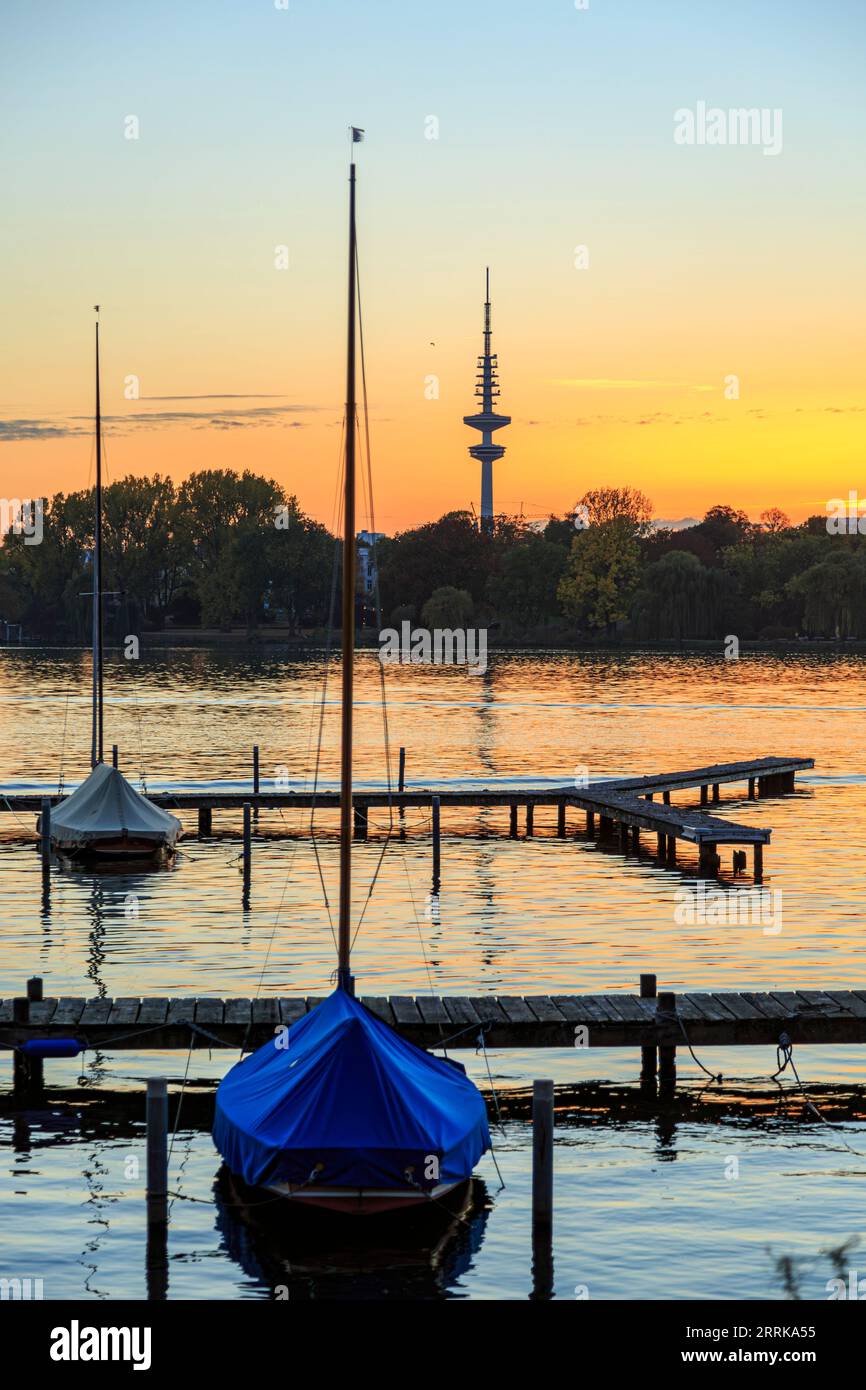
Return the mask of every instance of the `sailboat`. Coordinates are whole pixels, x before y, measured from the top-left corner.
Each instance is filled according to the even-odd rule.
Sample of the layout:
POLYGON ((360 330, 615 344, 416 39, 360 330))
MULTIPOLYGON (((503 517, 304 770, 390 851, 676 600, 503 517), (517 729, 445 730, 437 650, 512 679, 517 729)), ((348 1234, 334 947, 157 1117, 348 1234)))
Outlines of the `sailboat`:
MULTIPOLYGON (((404 1039, 356 998, 350 956, 354 622, 355 618, 356 231, 355 218, 356 165, 350 161, 346 439, 343 523, 341 710, 341 790, 338 957, 335 989, 319 1006, 233 1067, 217 1089, 213 1138, 231 1173, 249 1188, 264 1189, 301 1206, 353 1216, 391 1215, 445 1200, 469 1183, 475 1164, 490 1146, 485 1101, 460 1064, 425 1051, 404 1039)), ((362 135, 353 129, 353 143, 362 135)))
POLYGON ((93 680, 91 742, 91 772, 85 781, 51 813, 50 838, 52 850, 71 858, 148 859, 173 852, 182 827, 179 820, 161 809, 134 788, 116 767, 105 764, 103 757, 103 615, 102 560, 102 432, 100 386, 99 319, 95 325, 95 429, 96 451, 95 520, 93 563, 93 613, 92 624, 93 680))

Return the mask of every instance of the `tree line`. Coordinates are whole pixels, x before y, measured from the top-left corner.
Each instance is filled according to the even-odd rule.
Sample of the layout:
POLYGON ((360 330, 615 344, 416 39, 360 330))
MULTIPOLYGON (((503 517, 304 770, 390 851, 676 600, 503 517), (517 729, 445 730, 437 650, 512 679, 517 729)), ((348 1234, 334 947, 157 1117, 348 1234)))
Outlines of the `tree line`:
MULTIPOLYGON (((778 508, 766 511, 756 523, 730 505, 711 506, 698 525, 675 531, 651 525, 652 502, 636 489, 604 487, 587 491, 571 513, 536 525, 514 517, 498 517, 491 529, 480 529, 473 515, 459 511, 380 541, 376 548, 383 625, 397 627, 405 620, 430 628, 485 627, 503 642, 574 642, 619 637, 638 641, 716 639, 732 634, 744 639, 866 638, 866 539, 858 534, 830 534, 824 515, 794 526, 778 508)), ((104 489, 103 575, 109 631, 118 634, 176 625, 226 629, 277 622, 302 635, 327 625, 340 543, 274 481, 248 471, 203 470, 176 485, 166 477, 123 478, 104 489)), ((23 624, 27 636, 48 640, 89 640, 94 512, 92 491, 80 491, 44 501, 42 543, 31 544, 10 531, 0 548, 0 619, 23 624)), ((375 628, 375 605, 359 593, 358 620, 375 628)))

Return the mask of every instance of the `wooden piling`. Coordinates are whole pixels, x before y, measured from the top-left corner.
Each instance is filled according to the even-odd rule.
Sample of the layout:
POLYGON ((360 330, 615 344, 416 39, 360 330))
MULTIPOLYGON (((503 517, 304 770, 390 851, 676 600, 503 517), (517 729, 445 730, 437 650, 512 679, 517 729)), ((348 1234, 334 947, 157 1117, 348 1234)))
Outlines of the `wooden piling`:
POLYGON ((518 831, 518 808, 516 802, 512 802, 509 807, 509 833, 512 838, 516 838, 518 831))
POLYGON ((534 804, 531 800, 526 802, 526 833, 527 837, 531 837, 533 833, 534 817, 534 804))
MULTIPOLYGON (((676 1080, 676 1045, 665 1044, 658 1047, 659 1072, 659 1080, 672 1085, 676 1080)), ((657 995, 657 1019, 660 1025, 669 1029, 672 1023, 671 1017, 663 1017, 677 1014, 676 998, 676 994, 672 992, 663 992, 657 995)))
POLYGON ((595 823, 595 813, 591 811, 586 811, 586 830, 587 834, 591 835, 594 833, 595 823))
POLYGON ((168 1108, 167 1085, 165 1078, 149 1078, 147 1082, 146 1105, 146 1207, 147 1233, 146 1266, 148 1298, 160 1300, 166 1298, 168 1279, 167 1240, 168 1212, 168 1108))
POLYGON ((533 1133, 532 1194, 532 1300, 548 1301, 553 1295, 552 1218, 553 1214, 553 1139, 554 1117, 554 1085, 552 1080, 534 1080, 532 1110, 533 1133))
POLYGON ((709 873, 714 873, 719 869, 720 861, 716 844, 711 842, 701 841, 699 848, 699 867, 702 872, 709 873))
MULTIPOLYGON (((24 1054, 16 1050, 13 1054, 13 1095, 17 1100, 21 1100, 29 1093, 30 1085, 30 1063, 24 1054)), ((26 996, 13 999, 12 1021, 14 1025, 26 1025, 29 1021, 30 1003, 26 996)))
POLYGON ((706 784, 702 784, 700 788, 700 804, 705 806, 708 802, 708 787, 706 784))
POLYGON ((210 836, 212 832, 212 809, 208 807, 200 807, 198 811, 198 834, 199 838, 210 836))
POLYGON ((662 795, 663 797, 663 804, 670 805, 671 794, 670 790, 665 790, 662 795))
POLYGON ((244 902, 248 900, 250 894, 251 878, 251 803, 245 802, 243 806, 243 890, 244 902))
MULTIPOLYGON (((641 1046, 641 1079, 645 1081, 655 1080, 657 1072, 657 1049, 655 1044, 641 1046)), ((641 998, 650 998, 655 999, 657 995, 657 978, 655 974, 648 973, 640 975, 639 993, 641 998)))
POLYGON ((755 883, 761 883, 763 880, 763 845, 757 842, 753 847, 753 876, 755 883))
POLYGON ((48 872, 50 868, 51 822, 51 801, 47 798, 43 798, 41 802, 40 823, 41 851, 41 861, 43 872, 48 872))
POLYGON ((398 785, 398 790, 401 794, 405 788, 405 774, 406 752, 405 747, 401 746, 399 749, 399 762, 398 785))
POLYGON ((432 800, 432 826, 433 848, 433 870, 434 892, 438 890, 440 879, 441 855, 440 810, 440 799, 437 795, 432 800))
POLYGON ((634 851, 638 851, 640 847, 640 826, 633 826, 631 832, 632 847, 634 851))
POLYGON ((716 783, 712 785, 712 801, 715 803, 719 802, 720 798, 720 784, 716 783))
POLYGON ((623 852, 627 853, 629 849, 630 836, 629 835, 629 827, 623 822, 619 823, 620 845, 623 852))
MULTIPOLYGON (((44 1088, 44 1062, 42 1058, 28 1059, 27 1067, 28 1073, 28 1083, 27 1088, 32 1095, 41 1094, 44 1088)), ((41 977, 31 977, 27 982, 27 990, 28 1012, 32 1004, 42 1002, 43 998, 43 981, 41 977)))
POLYGON ((753 777, 749 777, 748 782, 748 799, 752 800, 756 799, 756 779, 753 777))
POLYGON ((664 832, 657 832, 657 856, 662 859, 664 859, 666 854, 666 842, 667 838, 664 832))
POLYGON ((259 794, 260 788, 259 745, 254 745, 252 750, 253 754, 253 793, 256 798, 259 794))
POLYGON ((564 837, 566 832, 566 807, 564 801, 560 801, 557 808, 557 833, 559 837, 564 837))
POLYGON ((533 1106, 532 1110, 533 1130, 532 1205, 533 1226, 552 1224, 553 1212, 553 1139, 554 1117, 554 1084, 552 1079, 535 1079, 533 1083, 533 1106))
POLYGON ((119 749, 117 744, 112 744, 112 765, 114 769, 118 769, 119 757, 119 749))

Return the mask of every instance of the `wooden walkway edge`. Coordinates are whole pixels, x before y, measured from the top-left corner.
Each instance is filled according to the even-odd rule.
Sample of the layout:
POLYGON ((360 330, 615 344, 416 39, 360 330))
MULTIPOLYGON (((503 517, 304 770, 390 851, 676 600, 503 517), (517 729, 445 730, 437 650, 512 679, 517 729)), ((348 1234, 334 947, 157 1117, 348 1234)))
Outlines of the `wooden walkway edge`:
MULTIPOLYGON (((475 1049, 483 1032, 485 1045, 492 1048, 685 1046, 687 1040, 696 1045, 776 1045, 783 1033, 795 1044, 866 1043, 866 990, 824 990, 663 994, 651 998, 625 993, 530 996, 506 995, 361 997, 366 1006, 411 1041, 422 1047, 437 1047, 447 1040, 449 1049, 475 1049)), ((74 1038, 100 1049, 137 1051, 207 1047, 219 1042, 235 1048, 257 1046, 319 1005, 321 998, 296 996, 249 999, 124 997, 89 999, 67 996, 30 1003, 28 1022, 15 1021, 16 1000, 0 999, 0 1041, 8 1047, 36 1038, 74 1038)))

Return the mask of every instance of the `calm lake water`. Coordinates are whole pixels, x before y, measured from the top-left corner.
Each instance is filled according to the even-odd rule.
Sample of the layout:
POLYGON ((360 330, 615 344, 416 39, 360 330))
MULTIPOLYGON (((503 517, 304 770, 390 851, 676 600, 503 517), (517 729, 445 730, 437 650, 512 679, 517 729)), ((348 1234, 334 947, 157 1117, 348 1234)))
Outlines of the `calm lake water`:
MULTIPOLYGON (((442 886, 433 899, 428 812, 407 811, 404 839, 392 838, 355 945, 360 994, 635 991, 640 971, 655 970, 661 988, 716 989, 863 987, 866 660, 860 655, 680 655, 549 653, 496 655, 484 676, 449 668, 387 669, 389 744, 407 748, 407 782, 533 783, 634 774, 772 754, 815 757, 792 796, 750 804, 723 788, 722 816, 774 828, 765 859, 765 893, 773 924, 683 921, 684 890, 696 890, 695 861, 686 855, 674 871, 659 868, 649 850, 627 858, 584 837, 577 812, 559 840, 553 810, 536 812, 534 838, 509 840, 506 812, 443 811, 442 886)), ((708 1067, 743 1078, 741 1107, 707 1116, 607 1115, 589 1090, 558 1109, 554 1294, 565 1299, 584 1287, 591 1298, 826 1298, 826 1280, 857 1265, 866 1152, 866 1123, 817 1124, 794 1089, 776 1106, 758 1106, 776 1062, 770 1048, 699 1052, 708 1067)), ((32 841, 33 816, 0 815, 0 995, 19 994, 28 975, 42 975, 47 995, 327 993, 335 948, 304 811, 260 814, 249 909, 242 908, 237 815, 216 812, 212 840, 186 840, 172 868, 119 875, 53 868, 46 898, 32 841)), ((220 1164, 207 1132, 181 1126, 173 1147, 169 1298, 262 1298, 283 1283, 292 1297, 395 1296, 524 1299, 533 1290, 528 1207, 531 1140, 526 1116, 516 1115, 495 1141, 504 1190, 489 1155, 480 1166, 479 1211, 424 1256, 298 1250, 250 1229, 214 1186, 220 1164)), ((145 1297, 142 1129, 119 1115, 85 1107, 95 1086, 134 1089, 148 1073, 183 1078, 185 1055, 92 1055, 46 1066, 49 1085, 81 1086, 82 1113, 56 1105, 0 1121, 0 1275, 42 1277, 47 1298, 145 1297)), ((119 745, 121 767, 150 789, 251 777, 251 746, 260 745, 262 786, 279 777, 310 786, 319 730, 322 660, 162 649, 107 666, 106 740, 119 745)), ((78 783, 89 766, 89 655, 72 650, 0 650, 0 792, 78 783)), ((616 1089, 637 1083, 639 1057, 622 1051, 492 1053, 488 1061, 497 1090, 523 1087, 540 1073, 564 1086, 599 1079, 616 1089)), ((377 659, 368 652, 358 660, 356 780, 383 783, 386 765, 377 659)), ((863 1058, 857 1048, 807 1048, 797 1054, 803 1083, 844 1085, 854 1115, 862 1113, 863 1058)), ((355 897, 360 908, 382 852, 388 811, 378 811, 355 855, 355 897)), ((337 665, 326 694, 320 785, 332 786, 337 773, 337 665)), ((334 816, 321 813, 319 853, 334 912, 337 861, 334 816)), ((188 1075, 196 1081, 221 1076, 236 1054, 195 1052, 188 1075)), ((681 1052, 679 1085, 697 1094, 703 1075, 681 1052)), ((489 1087, 485 1058, 460 1053, 476 1080, 489 1087)), ((10 1087, 9 1054, 0 1056, 0 1089, 10 1087)), ((722 878, 732 893, 728 849, 722 878)))

